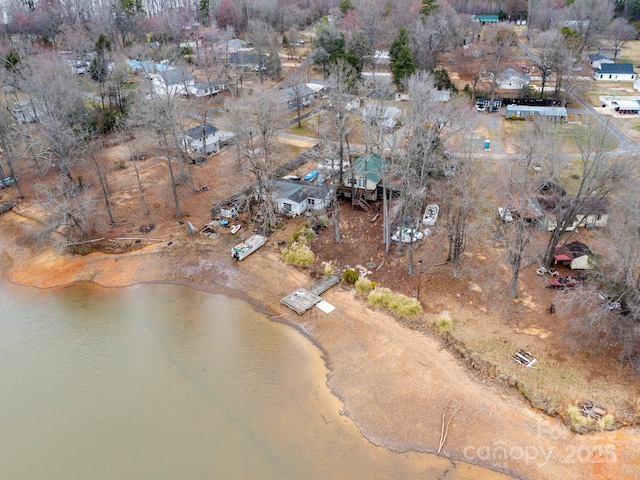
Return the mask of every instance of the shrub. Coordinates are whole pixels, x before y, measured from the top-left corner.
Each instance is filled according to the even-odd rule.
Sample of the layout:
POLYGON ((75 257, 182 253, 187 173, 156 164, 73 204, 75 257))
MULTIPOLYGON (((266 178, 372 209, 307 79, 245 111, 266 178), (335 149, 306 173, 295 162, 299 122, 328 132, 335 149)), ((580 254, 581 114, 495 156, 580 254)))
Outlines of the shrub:
POLYGON ((359 273, 355 271, 350 269, 346 269, 343 275, 343 278, 347 283, 354 284, 358 281, 359 277, 359 273))
POLYGON ((336 266, 331 263, 331 261, 327 262, 323 262, 323 275, 327 276, 334 275, 336 270, 336 266))
POLYGON ((313 264, 315 260, 315 255, 307 245, 299 242, 297 242, 286 248, 282 252, 283 257, 286 262, 299 267, 307 267, 313 264))
POLYGON ((370 280, 365 277, 359 277, 357 281, 355 283, 356 290, 360 293, 367 293, 374 289, 375 287, 375 282, 370 281, 370 280))
POLYGON ((375 306, 380 306, 400 315, 406 317, 414 316, 422 312, 422 308, 420 303, 402 294, 393 292, 386 288, 376 288, 369 293, 368 298, 370 303, 375 306))
POLYGON ((600 431, 612 429, 616 421, 615 420, 612 414, 607 414, 598 420, 585 416, 577 406, 573 405, 567 407, 567 413, 573 430, 581 433, 585 433, 591 431, 600 431))
POLYGON ((451 317, 448 311, 443 311, 436 322, 436 325, 439 330, 447 330, 451 327, 453 322, 451 317))
POLYGON ((300 242, 306 244, 311 240, 316 238, 316 234, 313 230, 309 228, 308 224, 305 224, 297 229, 294 233, 292 237, 294 242, 300 242))

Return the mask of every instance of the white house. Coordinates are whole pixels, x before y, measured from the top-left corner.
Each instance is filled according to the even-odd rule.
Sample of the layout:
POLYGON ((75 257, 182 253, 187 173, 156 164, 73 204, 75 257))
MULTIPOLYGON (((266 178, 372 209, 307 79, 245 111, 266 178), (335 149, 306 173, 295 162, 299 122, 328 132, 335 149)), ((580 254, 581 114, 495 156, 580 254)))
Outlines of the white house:
POLYGON ((615 63, 613 60, 599 53, 593 53, 588 55, 588 57, 590 64, 594 69, 599 68, 603 64, 611 64, 615 63))
POLYGON ((628 64, 602 63, 599 68, 594 69, 594 80, 603 81, 633 81, 636 79, 637 75, 633 68, 633 64, 628 64))
POLYGON ((218 93, 229 89, 227 82, 223 79, 217 79, 208 81, 195 83, 189 86, 188 89, 189 94, 198 97, 203 97, 217 94, 218 93))
POLYGON ((331 200, 330 189, 325 185, 315 185, 303 184, 295 181, 279 180, 274 180, 272 184, 272 197, 277 212, 290 216, 296 216, 304 214, 307 210, 320 210, 329 207, 331 200))
POLYGON ((193 75, 184 68, 171 68, 164 71, 159 71, 152 76, 152 85, 155 93, 159 95, 183 95, 187 94, 189 90, 195 83, 195 79, 193 75))
POLYGON ((203 125, 199 125, 186 131, 184 135, 184 143, 187 148, 193 152, 198 152, 208 154, 215 153, 219 151, 222 144, 234 137, 234 134, 231 132, 220 130, 208 123, 203 125))

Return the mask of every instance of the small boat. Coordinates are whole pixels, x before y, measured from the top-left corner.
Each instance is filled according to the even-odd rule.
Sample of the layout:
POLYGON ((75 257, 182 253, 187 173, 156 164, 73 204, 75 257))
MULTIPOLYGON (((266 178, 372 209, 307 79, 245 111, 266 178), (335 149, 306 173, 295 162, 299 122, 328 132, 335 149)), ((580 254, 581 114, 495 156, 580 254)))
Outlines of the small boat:
POLYGON ((427 226, 432 226, 436 223, 439 211, 439 206, 435 204, 431 204, 426 207, 423 217, 422 223, 427 226))
POLYGON ((254 234, 243 242, 237 245, 231 249, 232 257, 233 258, 240 261, 242 260, 252 253, 265 244, 267 240, 265 236, 254 234))
POLYGON ((234 224, 229 228, 231 228, 230 232, 231 234, 235 234, 241 229, 241 225, 239 224, 234 224))

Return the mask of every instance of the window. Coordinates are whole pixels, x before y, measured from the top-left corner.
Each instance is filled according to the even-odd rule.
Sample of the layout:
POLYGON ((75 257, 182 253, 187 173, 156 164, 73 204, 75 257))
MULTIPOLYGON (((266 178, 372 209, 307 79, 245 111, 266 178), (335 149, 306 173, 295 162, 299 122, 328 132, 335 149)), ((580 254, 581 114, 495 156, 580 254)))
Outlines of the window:
POLYGON ((609 78, 610 79, 612 79, 612 75, 610 73, 609 78))
POLYGON ((308 198, 307 201, 308 205, 315 205, 316 201, 316 199, 312 198, 308 198))

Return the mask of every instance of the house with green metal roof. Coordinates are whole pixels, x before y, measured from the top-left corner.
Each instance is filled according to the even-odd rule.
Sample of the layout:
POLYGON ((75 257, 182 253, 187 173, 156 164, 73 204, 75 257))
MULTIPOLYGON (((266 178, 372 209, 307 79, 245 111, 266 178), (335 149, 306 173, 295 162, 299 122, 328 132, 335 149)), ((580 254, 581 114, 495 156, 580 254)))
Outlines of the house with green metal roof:
POLYGON ((384 176, 384 172, 387 162, 378 155, 374 153, 369 153, 358 158, 354 161, 350 170, 343 175, 343 185, 341 191, 345 197, 362 198, 368 201, 373 201, 378 199, 378 189, 381 185, 384 176))
POLYGON ((474 18, 484 25, 487 24, 499 23, 499 16, 497 15, 473 15, 474 18))

